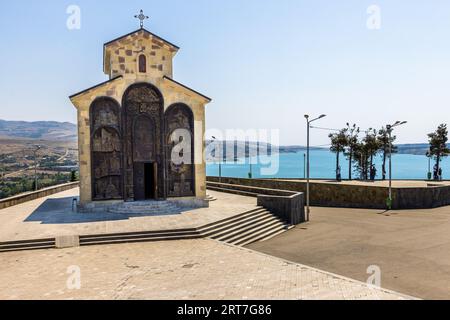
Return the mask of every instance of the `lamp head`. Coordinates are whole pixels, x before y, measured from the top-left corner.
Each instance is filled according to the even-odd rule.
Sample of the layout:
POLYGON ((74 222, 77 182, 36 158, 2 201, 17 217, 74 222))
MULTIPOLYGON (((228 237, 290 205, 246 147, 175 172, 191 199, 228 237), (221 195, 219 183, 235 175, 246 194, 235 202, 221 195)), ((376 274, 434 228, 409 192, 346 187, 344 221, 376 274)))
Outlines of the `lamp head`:
POLYGON ((309 119, 309 115, 305 115, 305 117, 304 115, 305 119, 309 119))
POLYGON ((319 116, 319 119, 325 118, 326 116, 327 115, 323 114, 319 116))

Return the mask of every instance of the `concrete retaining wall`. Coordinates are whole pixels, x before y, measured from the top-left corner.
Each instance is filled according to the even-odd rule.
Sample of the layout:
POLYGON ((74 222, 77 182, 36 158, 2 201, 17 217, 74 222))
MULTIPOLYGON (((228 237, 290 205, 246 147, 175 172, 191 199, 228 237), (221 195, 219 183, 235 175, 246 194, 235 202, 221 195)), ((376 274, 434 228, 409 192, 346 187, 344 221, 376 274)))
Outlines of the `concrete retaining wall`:
POLYGON ((298 193, 291 196, 282 196, 262 195, 258 195, 258 199, 257 204, 267 209, 277 216, 281 219, 287 222, 292 225, 296 225, 302 223, 306 221, 305 213, 304 200, 304 193, 298 193))
POLYGON ((207 187, 211 190, 215 190, 221 192, 225 192, 245 196, 256 197, 258 206, 261 206, 267 209, 284 221, 292 225, 296 225, 306 221, 305 212, 305 199, 304 194, 295 192, 277 189, 271 189, 259 187, 234 184, 227 184, 215 182, 207 182, 207 187))
POLYGON ((0 210, 6 208, 37 199, 49 196, 58 193, 75 188, 79 186, 79 182, 72 182, 74 183, 69 183, 55 186, 46 188, 38 191, 21 194, 11 197, 0 200, 0 210))
MULTIPOLYGON (((352 185, 329 183, 321 183, 312 181, 310 185, 310 200, 312 206, 333 207, 362 208, 375 209, 386 209, 386 200, 388 197, 388 187, 370 186, 352 185)), ((424 209, 450 205, 450 186, 429 186, 431 187, 413 188, 393 188, 393 209, 424 209)), ((294 192, 306 192, 306 182, 298 181, 270 179, 253 179, 231 178, 222 178, 221 183, 242 185, 272 189, 286 190, 294 192)), ((208 177, 208 182, 218 182, 220 178, 214 177, 208 177)))

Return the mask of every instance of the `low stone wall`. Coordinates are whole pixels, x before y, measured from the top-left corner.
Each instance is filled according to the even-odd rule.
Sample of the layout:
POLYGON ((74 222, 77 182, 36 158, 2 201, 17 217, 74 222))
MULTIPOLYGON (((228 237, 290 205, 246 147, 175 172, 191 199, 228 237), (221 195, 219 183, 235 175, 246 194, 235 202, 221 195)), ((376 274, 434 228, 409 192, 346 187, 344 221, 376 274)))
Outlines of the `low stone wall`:
MULTIPOLYGON (((339 184, 335 183, 322 183, 311 181, 310 186, 310 201, 312 206, 333 207, 362 208, 373 209, 386 209, 386 200, 388 197, 388 187, 349 185, 344 182, 339 184)), ((424 209, 450 205, 450 186, 428 186, 430 187, 413 188, 405 187, 401 188, 395 187, 392 189, 393 195, 393 209, 424 209)), ((231 178, 222 178, 222 183, 291 191, 294 192, 306 192, 306 182, 298 181, 275 179, 253 179, 231 178)), ((207 181, 212 182, 219 182, 219 177, 208 177, 207 181)))
POLYGON ((304 200, 304 193, 298 193, 291 196, 282 196, 262 195, 258 195, 258 199, 257 204, 267 209, 276 215, 283 220, 287 222, 292 225, 296 225, 302 223, 306 221, 305 213, 304 200))
POLYGON ((295 192, 277 189, 272 189, 259 187, 234 184, 229 184, 214 182, 207 182, 208 189, 240 195, 254 197, 256 197, 258 205, 263 207, 269 210, 278 217, 284 221, 292 225, 296 225, 306 221, 304 204, 305 206, 305 201, 304 194, 295 192))
POLYGON ((72 182, 74 183, 69 183, 55 186, 46 188, 38 191, 21 194, 11 197, 0 200, 0 210, 6 208, 10 207, 26 202, 34 200, 52 195, 58 193, 75 188, 79 186, 79 182, 72 182))

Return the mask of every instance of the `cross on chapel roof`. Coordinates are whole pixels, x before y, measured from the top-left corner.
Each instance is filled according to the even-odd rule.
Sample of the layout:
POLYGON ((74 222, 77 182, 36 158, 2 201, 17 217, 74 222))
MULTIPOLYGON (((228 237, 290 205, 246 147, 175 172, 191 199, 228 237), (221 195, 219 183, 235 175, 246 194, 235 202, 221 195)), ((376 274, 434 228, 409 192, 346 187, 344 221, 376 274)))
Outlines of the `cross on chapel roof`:
POLYGON ((144 14, 143 10, 140 10, 140 14, 139 15, 135 15, 135 18, 140 20, 140 28, 143 29, 144 27, 144 22, 147 18, 148 19, 150 18, 144 14))

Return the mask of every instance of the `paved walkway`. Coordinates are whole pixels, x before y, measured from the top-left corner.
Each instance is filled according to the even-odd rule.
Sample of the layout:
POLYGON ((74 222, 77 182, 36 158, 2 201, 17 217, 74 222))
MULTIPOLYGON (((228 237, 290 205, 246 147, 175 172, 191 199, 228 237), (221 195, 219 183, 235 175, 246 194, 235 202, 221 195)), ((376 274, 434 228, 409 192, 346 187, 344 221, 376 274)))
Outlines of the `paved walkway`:
POLYGON ((0 254, 0 299, 148 299, 187 299, 191 300, 234 299, 404 299, 402 295, 384 290, 369 288, 366 284, 245 249, 230 246, 210 240, 196 240, 86 247, 57 250, 56 249, 24 252, 15 252, 0 254), (69 289, 67 283, 76 285, 77 280, 67 272, 80 272, 80 290, 69 289))
POLYGON ((49 197, 36 200, 12 207, 0 210, 0 242, 34 239, 50 238, 65 235, 82 235, 129 232, 152 231, 191 228, 198 227, 236 215, 256 208, 256 199, 254 198, 209 191, 208 193, 218 200, 210 203, 210 208, 204 208, 187 211, 175 215, 147 216, 137 216, 107 213, 91 213, 87 214, 72 212, 71 207, 73 198, 78 196, 79 189, 72 189, 49 197))
POLYGON ((311 222, 299 226, 275 238, 263 243, 255 243, 248 247, 271 255, 298 262, 363 281, 367 279, 367 267, 374 265, 381 269, 381 286, 424 299, 450 299, 450 206, 440 208, 424 210, 409 210, 393 211, 335 208, 312 208, 311 222))

